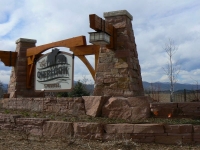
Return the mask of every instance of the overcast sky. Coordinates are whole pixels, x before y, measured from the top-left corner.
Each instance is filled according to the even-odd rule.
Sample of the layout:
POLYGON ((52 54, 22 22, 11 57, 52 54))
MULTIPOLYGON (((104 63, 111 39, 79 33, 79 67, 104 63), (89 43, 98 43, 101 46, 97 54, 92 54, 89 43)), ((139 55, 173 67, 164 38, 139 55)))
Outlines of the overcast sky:
MULTIPOLYGON (((37 46, 56 41, 83 35, 87 36, 87 42, 89 45, 88 38, 88 32, 92 32, 93 30, 89 28, 89 14, 96 14, 103 18, 103 13, 106 12, 120 10, 127 10, 133 17, 132 23, 134 31, 141 68, 142 77, 143 81, 154 82, 159 81, 167 83, 168 79, 163 70, 163 68, 167 63, 167 56, 163 49, 169 38, 173 40, 178 49, 174 56, 174 61, 178 63, 181 68, 178 78, 178 83, 195 83, 197 80, 200 84, 200 4, 200 0, 126 0, 45 0, 0 0, 0 50, 15 51, 16 46, 15 41, 20 38, 37 39, 37 46)), ((75 80, 81 80, 84 76, 92 81, 93 80, 89 72, 81 61, 77 58, 75 58, 75 80)), ((5 83, 9 83, 11 68, 9 67, 5 67, 1 61, 0 63, 0 80, 5 83)), ((94 57, 88 57, 89 61, 94 65, 94 57)), ((65 50, 69 53, 69 49, 62 49, 65 50)))

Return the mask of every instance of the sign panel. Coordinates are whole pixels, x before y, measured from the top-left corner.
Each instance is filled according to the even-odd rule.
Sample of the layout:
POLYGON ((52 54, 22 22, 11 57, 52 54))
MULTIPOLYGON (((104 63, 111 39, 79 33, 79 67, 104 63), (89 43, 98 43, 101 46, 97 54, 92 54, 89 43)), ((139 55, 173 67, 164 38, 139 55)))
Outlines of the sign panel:
POLYGON ((36 63, 35 74, 35 89, 36 91, 40 91, 59 92, 70 90, 73 88, 74 64, 74 62, 73 55, 69 53, 59 51, 59 49, 55 48, 53 48, 51 53, 49 53, 39 58, 36 63))

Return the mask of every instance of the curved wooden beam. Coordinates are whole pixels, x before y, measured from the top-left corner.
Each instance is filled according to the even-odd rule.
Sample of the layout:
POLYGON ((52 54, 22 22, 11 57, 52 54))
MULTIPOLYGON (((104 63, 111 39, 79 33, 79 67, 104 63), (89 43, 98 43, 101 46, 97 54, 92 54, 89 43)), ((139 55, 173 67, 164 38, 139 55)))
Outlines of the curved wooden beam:
POLYGON ((17 57, 17 52, 5 51, 1 51, 0 49, 0 59, 5 65, 6 66, 15 66, 17 57))
POLYGON ((56 47, 64 47, 69 48, 78 46, 82 46, 86 45, 86 40, 85 36, 78 36, 80 37, 76 37, 68 39, 67 39, 60 41, 54 42, 47 44, 31 48, 28 48, 27 51, 27 57, 40 54, 48 49, 56 47))
POLYGON ((86 46, 74 47, 69 50, 72 51, 74 54, 76 56, 84 63, 89 70, 94 80, 95 78, 95 74, 97 66, 99 55, 100 46, 98 45, 88 45, 86 46), (87 57, 81 57, 86 55, 95 55, 95 69, 94 69, 86 58, 87 57))
POLYGON ((90 72, 93 78, 94 80, 95 78, 95 70, 94 69, 86 58, 85 56, 77 56, 86 66, 90 72))

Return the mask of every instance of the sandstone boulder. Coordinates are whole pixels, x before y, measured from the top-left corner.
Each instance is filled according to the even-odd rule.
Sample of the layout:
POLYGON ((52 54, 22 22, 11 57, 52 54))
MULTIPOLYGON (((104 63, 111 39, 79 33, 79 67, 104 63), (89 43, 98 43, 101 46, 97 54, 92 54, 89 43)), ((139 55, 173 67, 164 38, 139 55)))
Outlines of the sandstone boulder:
POLYGON ((128 97, 128 99, 127 100, 131 108, 132 112, 131 119, 133 120, 142 119, 150 117, 150 101, 149 97, 145 96, 138 96, 136 97, 128 97))
POLYGON ((150 116, 150 107, 149 102, 150 104, 148 97, 143 96, 140 96, 136 97, 130 97, 126 98, 122 97, 111 97, 102 108, 102 116, 110 118, 122 119, 129 120, 135 120, 147 118, 150 116))
POLYGON ((85 109, 87 115, 95 117, 101 116, 101 113, 102 107, 108 98, 109 97, 95 96, 83 96, 82 98, 84 99, 85 109))

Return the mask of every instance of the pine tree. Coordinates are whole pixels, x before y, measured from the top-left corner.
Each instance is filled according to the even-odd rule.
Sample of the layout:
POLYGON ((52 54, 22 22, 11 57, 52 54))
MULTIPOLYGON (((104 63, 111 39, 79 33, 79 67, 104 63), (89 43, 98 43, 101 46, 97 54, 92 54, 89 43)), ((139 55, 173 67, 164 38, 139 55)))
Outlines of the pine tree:
POLYGON ((68 93, 69 97, 78 97, 85 96, 89 96, 90 93, 88 92, 87 91, 84 85, 85 84, 83 84, 79 81, 78 81, 71 92, 68 93))
POLYGON ((88 92, 84 84, 79 81, 75 84, 75 85, 71 92, 66 92, 60 93, 59 92, 58 97, 74 97, 89 96, 90 94, 90 92, 88 92))

